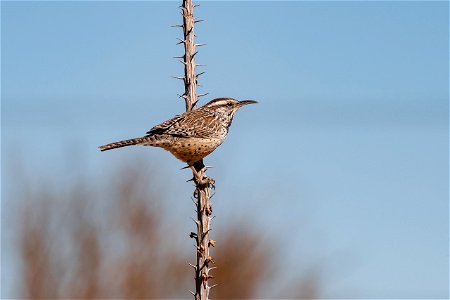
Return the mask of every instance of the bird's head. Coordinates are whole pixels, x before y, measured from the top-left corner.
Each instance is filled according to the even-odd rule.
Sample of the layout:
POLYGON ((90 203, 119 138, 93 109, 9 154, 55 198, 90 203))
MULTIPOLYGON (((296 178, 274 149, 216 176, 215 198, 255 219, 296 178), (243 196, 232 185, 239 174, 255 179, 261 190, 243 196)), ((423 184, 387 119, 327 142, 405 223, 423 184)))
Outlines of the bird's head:
POLYGON ((206 107, 210 109, 215 110, 226 115, 227 115, 232 118, 235 112, 242 107, 249 104, 253 104, 257 103, 257 101, 251 100, 244 100, 240 101, 232 98, 218 98, 211 101, 204 105, 206 107))

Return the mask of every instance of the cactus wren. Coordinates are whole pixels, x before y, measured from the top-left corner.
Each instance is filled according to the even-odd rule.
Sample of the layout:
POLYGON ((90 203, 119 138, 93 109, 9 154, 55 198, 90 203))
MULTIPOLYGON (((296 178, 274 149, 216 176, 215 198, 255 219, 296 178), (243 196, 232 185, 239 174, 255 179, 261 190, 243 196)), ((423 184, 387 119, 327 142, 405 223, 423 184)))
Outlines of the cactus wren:
POLYGON ((217 98, 198 108, 177 116, 158 125, 149 130, 145 136, 121 141, 105 145, 98 147, 103 151, 133 145, 138 145, 160 147, 170 152, 176 157, 190 166, 208 155, 212 152, 224 141, 236 111, 243 106, 249 104, 257 103, 256 101, 250 100, 239 101, 231 98, 217 98))

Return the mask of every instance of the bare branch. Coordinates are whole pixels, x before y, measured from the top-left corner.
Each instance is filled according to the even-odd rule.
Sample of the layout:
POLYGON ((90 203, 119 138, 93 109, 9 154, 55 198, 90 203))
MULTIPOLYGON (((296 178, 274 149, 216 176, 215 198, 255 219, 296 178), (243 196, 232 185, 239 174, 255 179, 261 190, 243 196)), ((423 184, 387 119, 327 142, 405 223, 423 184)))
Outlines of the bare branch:
MULTIPOLYGON (((195 238, 197 242, 196 253, 195 280, 196 289, 194 296, 196 300, 207 300, 209 297, 209 288, 206 282, 213 277, 209 273, 210 268, 208 264, 213 261, 209 253, 210 245, 214 246, 215 242, 209 238, 210 230, 210 216, 212 212, 212 206, 210 198, 211 190, 214 186, 214 180, 206 176, 203 161, 201 160, 190 166, 194 177, 189 181, 193 180, 196 186, 194 194, 197 218, 195 222, 197 226, 197 233, 191 233, 190 237, 195 238)), ((195 49, 198 46, 202 46, 205 44, 195 44, 194 40, 195 36, 194 29, 194 24, 204 20, 195 20, 193 15, 194 7, 192 0, 183 0, 181 11, 183 18, 183 39, 179 39, 179 43, 184 45, 185 54, 178 59, 183 59, 184 71, 184 76, 179 78, 184 80, 185 92, 179 96, 185 99, 186 111, 191 111, 196 107, 199 97, 207 95, 207 93, 199 95, 197 94, 198 78, 203 72, 196 74, 196 67, 195 58, 198 53, 195 49)))

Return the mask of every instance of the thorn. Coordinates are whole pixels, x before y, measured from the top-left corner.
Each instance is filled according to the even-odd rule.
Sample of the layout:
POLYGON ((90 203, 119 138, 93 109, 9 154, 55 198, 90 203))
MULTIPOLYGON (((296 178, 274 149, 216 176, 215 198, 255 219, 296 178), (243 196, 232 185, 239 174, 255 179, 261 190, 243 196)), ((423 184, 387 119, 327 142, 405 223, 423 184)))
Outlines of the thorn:
POLYGON ((177 24, 175 25, 171 25, 171 27, 184 27, 184 25, 181 25, 177 24))
POLYGON ((176 76, 170 76, 175 79, 185 80, 185 78, 183 75, 182 77, 176 76))
POLYGON ((208 205, 205 209, 205 212, 207 216, 210 216, 212 213, 212 205, 208 205))
POLYGON ((190 266, 196 270, 198 268, 196 266, 190 263, 189 264, 190 266))
POLYGON ((197 50, 195 53, 193 53, 190 59, 190 61, 192 61, 198 52, 197 50))
POLYGON ((211 267, 210 266, 209 271, 215 270, 213 269, 217 269, 217 267, 213 266, 215 267, 211 267))
POLYGON ((184 65, 188 64, 187 63, 180 59, 178 61, 184 65))
POLYGON ((194 7, 195 8, 200 6, 200 4, 195 4, 194 7))
POLYGON ((204 43, 200 43, 202 44, 193 44, 197 47, 205 46, 208 44, 204 43))
POLYGON ((204 289, 205 287, 206 289, 207 280, 209 279, 209 275, 206 274, 206 272, 202 272, 201 276, 204 289))
POLYGON ((184 93, 183 95, 177 94, 179 97, 179 98, 183 98, 186 99, 187 97, 184 93))
POLYGON ((177 45, 180 44, 187 42, 186 41, 179 38, 176 39, 180 42, 177 43, 177 45))
POLYGON ((203 233, 203 239, 211 230, 212 232, 212 229, 208 229, 207 231, 203 233))
POLYGON ((208 288, 211 289, 217 286, 219 284, 215 284, 211 286, 208 288))
POLYGON ((203 254, 205 250, 204 246, 202 245, 201 245, 197 247, 197 251, 201 254, 203 254))
POLYGON ((199 20, 195 20, 194 23, 195 25, 195 23, 199 23, 204 21, 206 20, 200 19, 199 20))
POLYGON ((197 295, 195 293, 189 290, 189 291, 193 296, 197 295))
POLYGON ((176 56, 172 58, 176 59, 184 59, 184 55, 182 56, 176 56))
POLYGON ((197 78, 205 73, 206 72, 201 72, 197 74, 194 76, 197 78))
MULTIPOLYGON (((209 94, 210 93, 205 93, 201 94, 198 94, 197 97, 200 97, 198 98, 205 96, 209 94)), ((206 168, 208 168, 207 166, 206 168)))
POLYGON ((215 264, 215 263, 214 259, 210 256, 208 256, 205 260, 205 264, 207 267, 210 262, 214 264, 215 264))
POLYGON ((194 178, 192 178, 186 181, 187 182, 194 181, 194 178))

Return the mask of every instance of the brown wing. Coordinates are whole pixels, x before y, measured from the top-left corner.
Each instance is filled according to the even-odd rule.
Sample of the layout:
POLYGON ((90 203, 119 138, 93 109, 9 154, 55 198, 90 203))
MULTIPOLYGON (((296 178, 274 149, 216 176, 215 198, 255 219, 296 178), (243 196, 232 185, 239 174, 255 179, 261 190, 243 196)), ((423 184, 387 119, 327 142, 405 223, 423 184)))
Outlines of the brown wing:
POLYGON ((204 138, 215 137, 216 132, 217 120, 213 113, 210 111, 197 109, 190 112, 175 116, 175 117, 160 124, 155 126, 146 133, 149 135, 162 134, 166 134, 178 137, 193 137, 204 138))
POLYGON ((167 120, 162 123, 155 126, 145 133, 149 134, 147 135, 162 134, 169 134, 169 130, 173 127, 183 119, 186 113, 179 115, 177 115, 171 119, 167 120))

